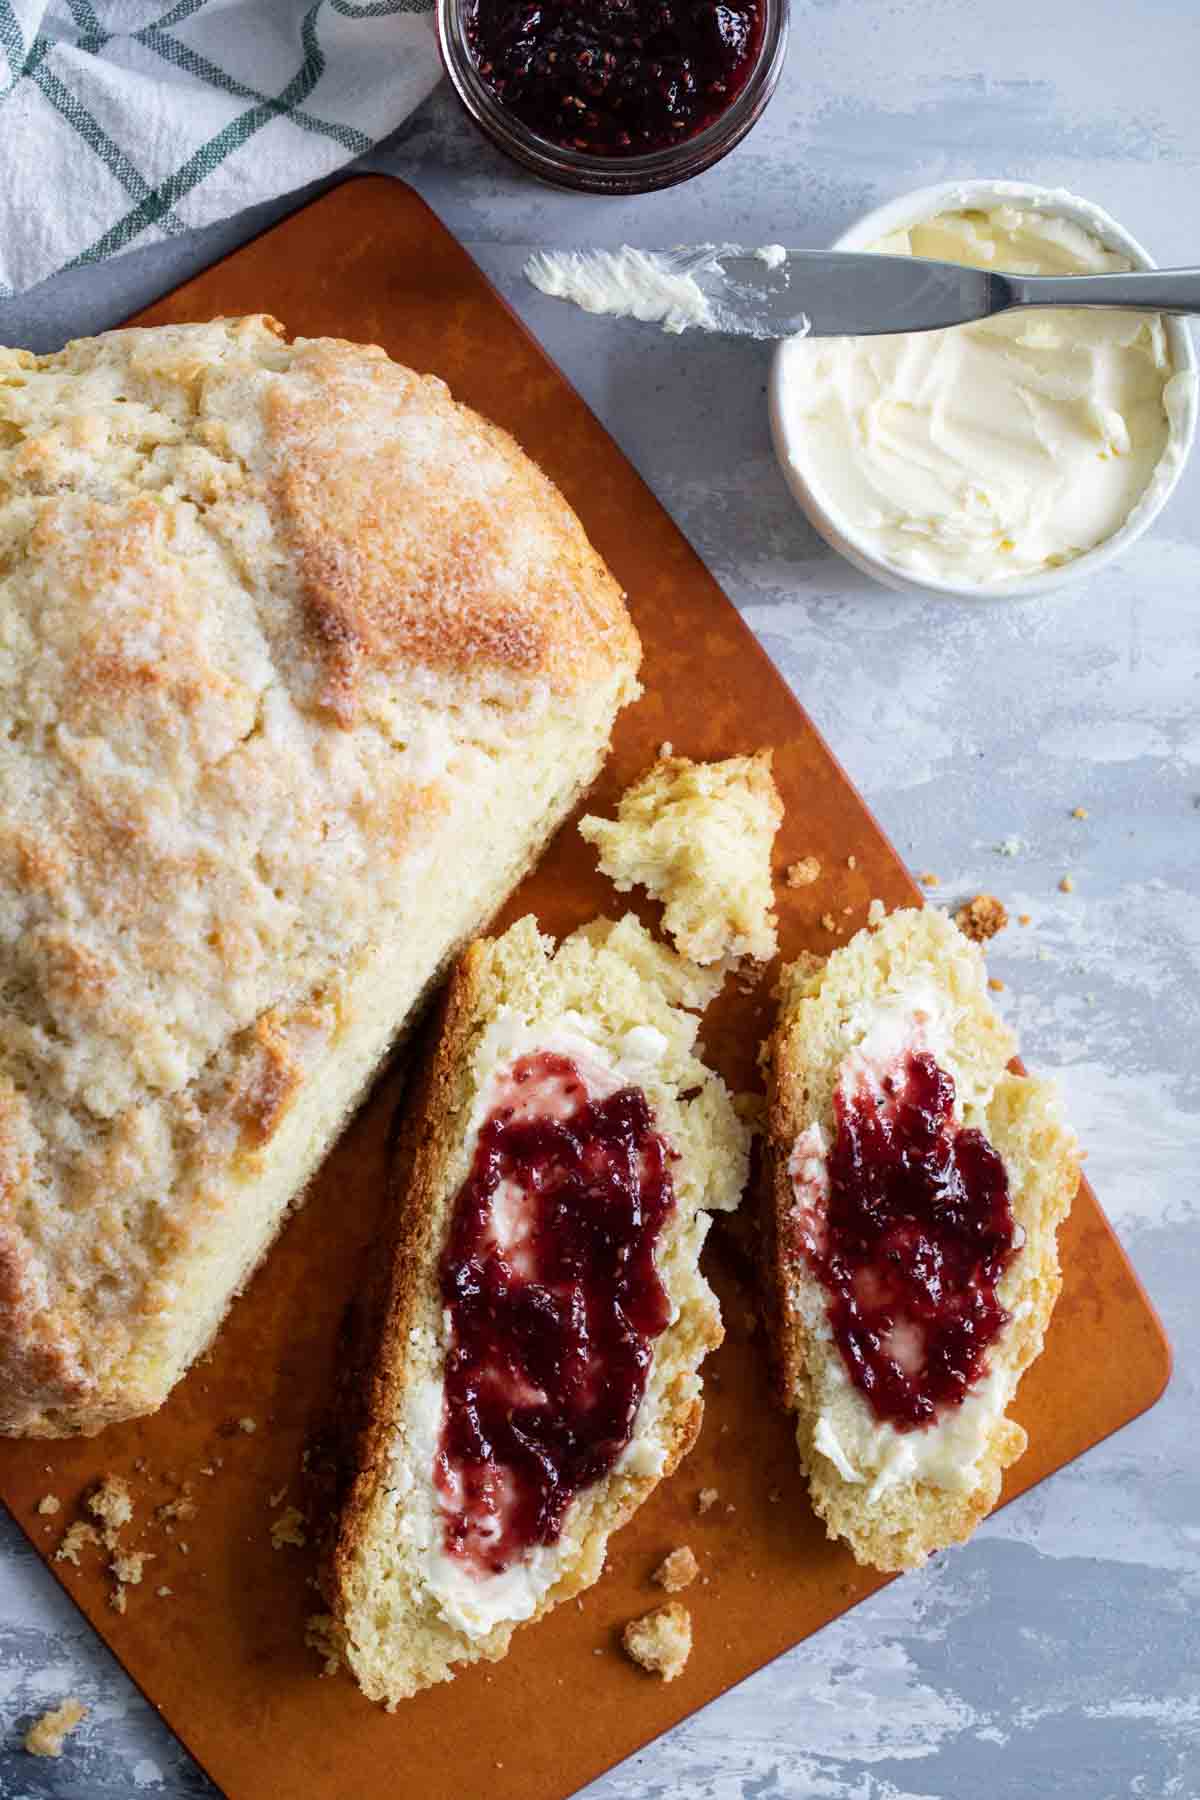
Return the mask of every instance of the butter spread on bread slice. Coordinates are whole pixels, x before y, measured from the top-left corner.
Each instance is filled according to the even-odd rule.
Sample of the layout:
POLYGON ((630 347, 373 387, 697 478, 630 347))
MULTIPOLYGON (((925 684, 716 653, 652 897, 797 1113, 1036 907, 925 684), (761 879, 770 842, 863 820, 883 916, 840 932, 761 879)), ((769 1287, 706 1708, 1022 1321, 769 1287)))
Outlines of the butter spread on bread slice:
POLYGON ((996 1501, 1002 1473, 1026 1448, 1025 1430, 1005 1416, 1022 1374, 1039 1353, 1060 1284, 1057 1232, 1078 1186, 1078 1154, 1050 1083, 1008 1070, 1016 1042, 987 999, 982 953, 939 911, 909 909, 861 932, 822 963, 805 960, 783 971, 777 1028, 767 1046, 769 1118, 764 1229, 764 1291, 785 1403, 796 1415, 798 1445, 816 1512, 862 1563, 893 1571, 918 1564, 932 1551, 966 1538, 996 1501))
POLYGON ((276 322, 262 317, 108 333, 45 357, 0 350, 0 1433, 63 1435, 154 1409, 211 1338, 385 1054, 454 953, 494 912, 598 772, 616 712, 636 695, 640 647, 617 587, 561 496, 507 435, 377 349, 327 339, 287 341, 276 322))
POLYGON ((712 1210, 736 1207, 748 1172, 748 1135, 721 1080, 697 1058, 694 1007, 710 998, 718 979, 675 958, 630 917, 579 929, 556 949, 529 918, 466 951, 452 978, 436 1045, 405 1127, 395 1173, 394 1231, 357 1463, 324 1580, 341 1655, 368 1696, 391 1704, 453 1674, 457 1663, 503 1657, 514 1629, 590 1585, 601 1574, 608 1538, 690 1449, 703 1416, 699 1364, 723 1337, 717 1303, 697 1265, 712 1210))

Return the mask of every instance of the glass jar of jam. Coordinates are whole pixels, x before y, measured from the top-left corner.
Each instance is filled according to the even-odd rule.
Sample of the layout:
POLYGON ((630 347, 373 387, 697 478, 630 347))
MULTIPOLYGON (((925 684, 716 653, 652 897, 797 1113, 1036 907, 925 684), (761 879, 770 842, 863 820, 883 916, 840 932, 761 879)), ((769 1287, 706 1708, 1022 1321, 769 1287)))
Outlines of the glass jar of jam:
POLYGON ((439 43, 450 79, 469 115, 488 138, 528 171, 557 186, 613 195, 650 191, 673 185, 707 169, 736 145, 760 117, 777 84, 787 50, 788 0, 437 0, 439 43))

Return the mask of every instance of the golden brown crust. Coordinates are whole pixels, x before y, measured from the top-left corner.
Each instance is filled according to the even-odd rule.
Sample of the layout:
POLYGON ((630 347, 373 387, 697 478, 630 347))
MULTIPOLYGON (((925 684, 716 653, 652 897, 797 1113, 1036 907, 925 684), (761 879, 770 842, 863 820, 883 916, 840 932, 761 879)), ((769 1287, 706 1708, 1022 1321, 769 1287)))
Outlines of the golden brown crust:
POLYGON ((394 1419, 398 1416, 407 1370, 405 1348, 430 1260, 430 1244, 441 1159, 435 1146, 453 1110, 449 1104, 456 1072, 469 1039, 478 995, 482 945, 475 942, 459 958, 428 1029, 427 1043, 434 1045, 411 1096, 406 1096, 403 1122, 390 1167, 388 1216, 393 1228, 389 1241, 371 1249, 377 1279, 365 1302, 365 1318, 358 1352, 364 1387, 361 1431, 349 1462, 353 1473, 322 1575, 323 1591, 337 1624, 344 1624, 346 1586, 353 1563, 364 1541, 371 1504, 385 1468, 394 1419))
POLYGON ((319 340, 298 345, 291 367, 295 382, 273 390, 267 402, 268 427, 277 462, 276 500, 297 560, 308 621, 324 670, 323 701, 343 723, 355 717, 363 671, 406 661, 458 672, 491 666, 526 679, 542 677, 560 691, 573 689, 617 657, 634 654, 636 640, 618 588, 583 534, 575 515, 507 434, 452 399, 442 382, 394 365, 378 347, 319 340), (471 465, 471 482, 431 481, 420 441, 432 433, 442 458, 471 465), (517 588, 506 579, 512 538, 527 539, 534 550, 517 588), (387 430, 365 436, 361 420, 378 409, 387 430), (416 414, 421 434, 406 434, 406 420, 416 414))

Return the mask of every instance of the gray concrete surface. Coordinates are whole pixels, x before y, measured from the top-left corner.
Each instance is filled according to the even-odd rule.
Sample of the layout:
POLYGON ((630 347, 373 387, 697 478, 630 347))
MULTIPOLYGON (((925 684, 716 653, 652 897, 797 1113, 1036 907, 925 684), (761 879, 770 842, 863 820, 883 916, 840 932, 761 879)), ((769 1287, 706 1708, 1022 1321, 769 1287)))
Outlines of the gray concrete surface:
MULTIPOLYGON (((1034 921, 997 939, 992 960, 1032 1065, 1059 1072, 1096 1184, 1177 1347, 1175 1380, 1158 1408, 986 1524, 969 1547, 892 1586, 595 1785, 588 1800, 1014 1800, 1053 1794, 1060 1800, 1197 1800, 1200 1790, 1200 1491, 1198 1250, 1200 1246, 1200 906, 1200 461, 1149 538, 1089 583, 1043 601, 965 605, 896 597, 860 578, 816 540, 786 494, 768 448, 760 349, 664 338, 578 319, 522 287, 518 271, 530 245, 675 242, 718 235, 821 245, 863 209, 916 184, 962 175, 1014 176, 1068 186, 1111 209, 1164 262, 1200 261, 1200 9, 1195 0, 1009 0, 798 0, 784 85, 762 125, 729 161, 681 191, 622 203, 569 198, 531 186, 477 141, 441 90, 373 163, 416 184, 548 345, 718 575, 915 868, 938 871, 947 898, 986 886, 1034 921), (1013 833, 1025 847, 1004 859, 994 846, 1013 833)), ((149 1793, 171 1800, 213 1792, 6 1524, 0 1527, 0 1800, 149 1793), (21 1723, 69 1690, 93 1712, 61 1764, 36 1763, 18 1750, 21 1723)), ((61 281, 0 309, 0 340, 44 346, 109 325, 267 222, 262 213, 61 281)))

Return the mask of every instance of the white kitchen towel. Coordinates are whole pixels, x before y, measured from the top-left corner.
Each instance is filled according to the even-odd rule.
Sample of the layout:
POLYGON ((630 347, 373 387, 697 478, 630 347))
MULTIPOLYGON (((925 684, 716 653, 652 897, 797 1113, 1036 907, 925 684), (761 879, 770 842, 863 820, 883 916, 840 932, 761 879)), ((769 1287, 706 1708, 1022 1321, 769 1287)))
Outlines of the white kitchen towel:
POLYGON ((0 294, 25 290, 60 269, 94 261, 201 226, 313 181, 357 157, 397 127, 432 88, 441 72, 428 0, 175 0, 9 0, 0 0, 0 294))

